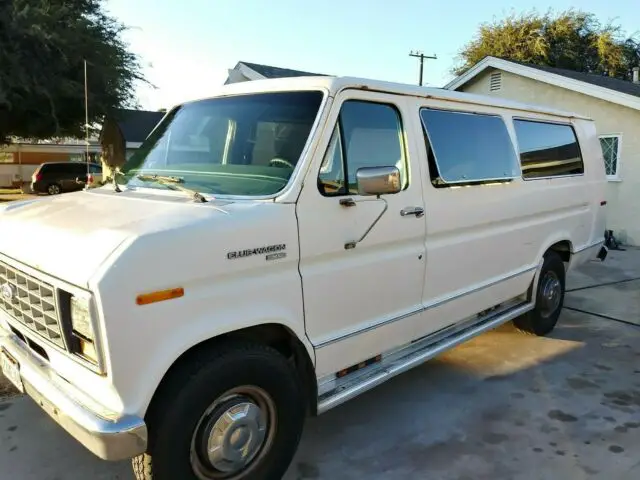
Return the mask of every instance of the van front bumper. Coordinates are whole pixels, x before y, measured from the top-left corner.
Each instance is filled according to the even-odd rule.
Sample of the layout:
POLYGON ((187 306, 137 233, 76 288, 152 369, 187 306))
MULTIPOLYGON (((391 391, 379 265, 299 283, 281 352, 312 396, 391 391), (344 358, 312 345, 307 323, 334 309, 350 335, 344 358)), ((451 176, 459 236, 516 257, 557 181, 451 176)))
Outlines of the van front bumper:
POLYGON ((130 415, 121 415, 88 407, 96 402, 83 397, 82 393, 77 390, 53 371, 46 363, 28 349, 27 345, 11 332, 4 329, 0 320, 0 349, 4 349, 17 363, 25 392, 65 430, 95 455, 105 460, 124 460, 145 452, 147 445, 147 428, 143 419, 130 415))

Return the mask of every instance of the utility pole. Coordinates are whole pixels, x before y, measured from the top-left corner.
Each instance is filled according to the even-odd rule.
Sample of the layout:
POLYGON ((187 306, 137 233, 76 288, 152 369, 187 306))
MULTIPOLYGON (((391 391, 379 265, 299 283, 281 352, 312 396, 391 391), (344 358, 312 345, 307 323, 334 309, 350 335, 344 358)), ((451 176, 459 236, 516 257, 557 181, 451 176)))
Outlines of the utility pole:
POLYGON ((420 65, 419 74, 419 85, 422 86, 423 84, 423 74, 424 60, 427 59, 437 59, 437 55, 429 56, 425 55, 422 51, 411 51, 409 55, 409 56, 419 58, 420 60, 419 67, 420 65))
POLYGON ((87 62, 84 58, 84 84, 85 106, 85 133, 86 155, 86 159, 87 177, 85 180, 85 190, 89 189, 90 166, 89 163, 89 129, 88 100, 88 85, 87 66, 87 62))

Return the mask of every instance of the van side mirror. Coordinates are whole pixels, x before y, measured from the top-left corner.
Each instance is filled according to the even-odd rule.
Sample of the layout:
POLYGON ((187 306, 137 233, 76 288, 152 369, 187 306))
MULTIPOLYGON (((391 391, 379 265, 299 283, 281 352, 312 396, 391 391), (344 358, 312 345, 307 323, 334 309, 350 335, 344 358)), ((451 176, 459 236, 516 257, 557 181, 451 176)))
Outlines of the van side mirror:
POLYGON ((375 195, 394 194, 401 191, 401 185, 400 172, 398 168, 394 166, 384 166, 380 167, 363 167, 358 169, 356 173, 356 178, 358 194, 363 195, 375 195))

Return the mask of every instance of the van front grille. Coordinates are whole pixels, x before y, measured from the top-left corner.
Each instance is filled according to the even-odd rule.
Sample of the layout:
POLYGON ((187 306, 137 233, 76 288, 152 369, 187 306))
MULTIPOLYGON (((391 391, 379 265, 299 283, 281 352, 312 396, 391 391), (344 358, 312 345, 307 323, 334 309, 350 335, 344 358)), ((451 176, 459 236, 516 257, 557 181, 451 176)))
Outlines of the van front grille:
POLYGON ((60 321, 60 312, 55 288, 47 283, 10 266, 0 260, 0 310, 3 310, 29 329, 45 339, 60 347, 65 348, 60 321))

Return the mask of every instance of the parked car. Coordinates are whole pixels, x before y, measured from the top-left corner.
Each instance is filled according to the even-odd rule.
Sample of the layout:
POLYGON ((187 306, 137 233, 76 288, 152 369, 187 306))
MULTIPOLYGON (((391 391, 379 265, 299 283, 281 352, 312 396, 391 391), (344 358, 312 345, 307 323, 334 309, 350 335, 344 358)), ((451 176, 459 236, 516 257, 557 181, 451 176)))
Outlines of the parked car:
POLYGON ((285 473, 298 445, 306 414, 318 415, 465 341, 509 321, 528 334, 545 335, 554 330, 563 306, 566 271, 605 257, 606 179, 602 151, 593 121, 583 116, 484 96, 353 78, 310 77, 249 82, 224 87, 219 97, 181 104, 168 113, 116 178, 116 184, 82 195, 9 204, 0 215, 0 239, 0 358, 6 376, 38 402, 67 431, 99 457, 110 460, 132 458, 137 479, 278 479, 285 473))
POLYGON ((31 189, 36 193, 45 193, 51 195, 56 195, 62 193, 75 191, 84 189, 88 182, 90 187, 99 185, 102 180, 102 169, 101 165, 91 164, 87 167, 87 163, 71 162, 47 162, 39 166, 32 176, 31 189))

